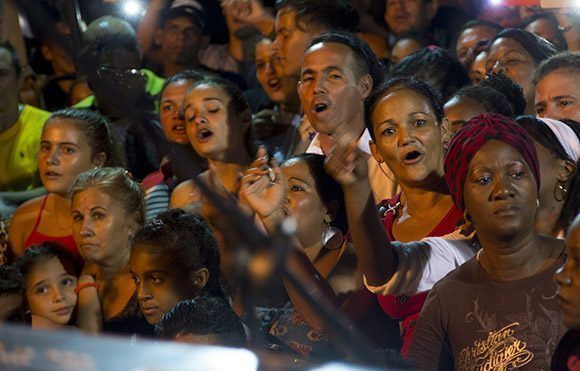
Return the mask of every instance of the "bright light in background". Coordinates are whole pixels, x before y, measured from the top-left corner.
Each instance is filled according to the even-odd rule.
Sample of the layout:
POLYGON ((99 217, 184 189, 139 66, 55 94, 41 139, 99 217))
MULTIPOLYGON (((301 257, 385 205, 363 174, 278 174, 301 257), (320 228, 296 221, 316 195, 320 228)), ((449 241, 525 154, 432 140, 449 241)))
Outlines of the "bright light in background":
POLYGON ((132 17, 137 16, 141 14, 143 10, 143 6, 140 1, 134 0, 128 0, 124 2, 123 8, 123 12, 127 15, 132 17))
POLYGON ((496 5, 501 5, 502 1, 503 0, 490 0, 492 5, 498 6, 496 5))

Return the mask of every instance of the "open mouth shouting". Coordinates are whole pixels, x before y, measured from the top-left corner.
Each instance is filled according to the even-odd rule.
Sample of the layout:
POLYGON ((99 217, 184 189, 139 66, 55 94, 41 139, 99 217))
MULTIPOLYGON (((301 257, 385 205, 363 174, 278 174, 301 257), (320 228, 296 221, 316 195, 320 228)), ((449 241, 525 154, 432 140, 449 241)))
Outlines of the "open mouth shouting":
POLYGON ((282 79, 275 77, 268 79, 267 83, 270 89, 271 89, 275 91, 279 90, 281 87, 281 80, 282 79))
POLYGON ((411 165, 415 164, 419 162, 423 159, 424 155, 423 153, 418 150, 414 149, 404 153, 401 157, 401 160, 402 164, 407 165, 411 165))
POLYGON ((205 143, 209 141, 213 135, 213 132, 208 129, 204 127, 203 127, 198 130, 196 138, 198 142, 203 143, 205 143))

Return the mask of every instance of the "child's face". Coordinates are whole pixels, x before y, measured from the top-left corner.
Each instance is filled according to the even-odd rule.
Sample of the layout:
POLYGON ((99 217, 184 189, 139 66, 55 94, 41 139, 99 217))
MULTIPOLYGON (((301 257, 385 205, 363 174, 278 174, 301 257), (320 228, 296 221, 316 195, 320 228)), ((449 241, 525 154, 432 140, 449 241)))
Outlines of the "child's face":
POLYGON ((156 254, 150 253, 142 249, 137 248, 132 250, 129 264, 131 274, 136 285, 137 294, 141 310, 149 324, 154 325, 161 319, 164 314, 173 308, 178 302, 195 296, 195 290, 188 277, 181 274, 175 268, 172 258, 161 254, 156 254))
POLYGON ((77 284, 77 278, 66 272, 58 257, 53 257, 46 260, 40 261, 34 265, 26 277, 26 295, 31 314, 45 318, 58 325, 65 325, 69 322, 75 308, 77 300, 77 295, 74 291, 77 284))
POLYGON ((0 295, 0 325, 4 322, 16 322, 22 320, 22 308, 23 300, 22 295, 18 294, 7 294, 3 295, 0 295))

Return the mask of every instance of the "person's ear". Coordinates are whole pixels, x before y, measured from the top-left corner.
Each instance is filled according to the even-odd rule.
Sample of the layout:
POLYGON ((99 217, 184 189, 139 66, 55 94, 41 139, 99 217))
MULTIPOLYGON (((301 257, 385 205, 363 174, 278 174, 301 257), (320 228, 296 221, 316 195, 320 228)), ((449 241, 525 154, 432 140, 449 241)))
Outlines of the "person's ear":
POLYGON ((373 157, 379 164, 384 162, 384 160, 380 153, 379 152, 374 141, 370 140, 369 142, 369 146, 371 153, 373 157))
POLYGON ((363 100, 367 98, 370 94, 372 90, 373 86, 373 82, 372 78, 369 74, 365 74, 360 78, 359 82, 359 86, 361 90, 361 96, 363 100))
POLYGON ((252 118, 251 112, 249 110, 245 110, 239 114, 239 117, 243 127, 244 131, 251 126, 251 122, 252 118))
POLYGON ((143 219, 139 211, 133 211, 135 212, 131 213, 128 219, 128 233, 131 241, 137 231, 140 227, 140 223, 138 221, 143 219))
POLYGON ((160 46, 161 45, 163 32, 161 28, 160 30, 159 28, 155 31, 154 38, 154 43, 158 46, 160 46))
POLYGON ((104 152, 100 152, 93 160, 94 165, 99 168, 104 166, 106 162, 107 158, 107 156, 104 152))
POLYGON ((558 174, 558 181, 565 183, 567 183, 575 174, 578 170, 575 163, 571 161, 563 160, 559 160, 560 166, 560 170, 558 174))
POLYGON ((209 279, 209 270, 204 267, 192 272, 191 271, 189 278, 190 278, 190 282, 195 288, 199 290, 203 289, 206 285, 209 279))
POLYGON ((325 205, 325 213, 327 217, 325 219, 329 224, 336 218, 339 212, 339 203, 337 200, 333 200, 331 201, 325 205))

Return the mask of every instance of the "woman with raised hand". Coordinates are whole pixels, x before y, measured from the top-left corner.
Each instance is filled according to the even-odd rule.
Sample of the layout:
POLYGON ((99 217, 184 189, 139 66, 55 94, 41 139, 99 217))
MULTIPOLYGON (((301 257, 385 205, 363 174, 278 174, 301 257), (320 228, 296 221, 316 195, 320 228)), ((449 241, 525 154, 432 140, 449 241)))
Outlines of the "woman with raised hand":
MULTIPOLYGON (((431 285, 447 273, 472 255, 471 249, 467 248, 460 253, 450 252, 448 261, 451 265, 444 264, 427 274, 427 283, 419 284, 423 264, 408 266, 409 261, 400 256, 395 257, 389 241, 406 242, 450 234, 457 229, 462 219, 462 212, 454 205, 444 180, 443 163, 443 110, 439 96, 430 86, 417 80, 406 78, 398 78, 385 81, 375 89, 367 101, 366 121, 373 140, 371 150, 376 160, 390 168, 402 190, 394 199, 384 201, 380 206, 380 218, 376 211, 372 199, 368 199, 369 185, 364 166, 350 144, 346 143, 337 146, 327 162, 327 169, 343 187, 351 236, 360 263, 371 291, 375 292, 382 308, 389 316, 401 322, 402 354, 406 355, 411 342, 415 323, 431 285), (410 279, 395 272, 409 269, 416 279, 410 279)), ((426 247, 423 258, 428 259, 430 249, 426 247)))
POLYGON ((73 235, 81 255, 86 262, 83 274, 93 276, 95 281, 83 286, 79 294, 79 302, 84 294, 93 295, 96 287, 102 310, 103 324, 103 332, 146 335, 153 335, 153 327, 148 324, 140 310, 134 283, 129 270, 129 261, 131 249, 130 242, 144 220, 144 209, 143 192, 139 184, 132 180, 123 168, 102 168, 90 170, 78 176, 71 187, 72 205, 71 210, 73 235))
MULTIPOLYGON (((312 154, 299 155, 289 159, 279 168, 273 160, 273 169, 268 166, 268 159, 262 149, 258 153, 258 158, 242 177, 241 201, 251 208, 268 233, 278 234, 280 224, 287 217, 294 218, 296 225, 294 245, 296 249, 289 253, 286 262, 288 268, 300 276, 308 285, 316 287, 332 305, 343 310, 352 322, 356 323, 371 310, 374 299, 365 294, 354 255, 344 238, 348 228, 346 219, 343 195, 340 186, 324 169, 325 156, 312 154)), ((289 282, 285 280, 284 287, 292 305, 278 310, 269 332, 303 355, 327 357, 336 353, 328 329, 317 312, 310 307, 304 299, 289 282), (318 340, 306 335, 310 330, 320 334, 318 340), (289 331, 279 331, 285 328, 289 331), (304 349, 310 349, 306 354, 304 349)), ((375 323, 374 331, 381 326, 375 323)))
POLYGON ((547 369, 556 344, 565 329, 562 323, 562 311, 559 306, 553 276, 565 259, 566 253, 564 241, 538 234, 534 226, 539 203, 540 177, 539 163, 533 141, 522 128, 513 121, 500 115, 484 114, 473 118, 452 137, 445 160, 445 177, 455 204, 465 212, 466 218, 473 223, 480 248, 476 256, 435 284, 429 295, 419 318, 409 356, 417 369, 503 369, 514 368, 547 369))
POLYGON ((21 256, 27 247, 47 241, 54 241, 70 252, 80 261, 78 250, 72 235, 71 202, 69 188, 77 175, 92 168, 117 165, 118 161, 111 133, 111 129, 106 119, 99 114, 88 110, 70 109, 63 109, 52 114, 46 122, 42 134, 38 159, 38 167, 42 182, 48 193, 44 196, 33 199, 20 206, 14 214, 9 230, 9 242, 15 257, 21 256))
POLYGON ((533 138, 540 162, 541 178, 541 184, 539 196, 540 206, 537 212, 535 225, 538 233, 560 238, 564 238, 570 225, 578 211, 580 206, 580 169, 578 169, 578 160, 580 156, 580 140, 575 131, 565 123, 557 120, 544 118, 536 118, 532 116, 520 116, 515 120, 533 138))

